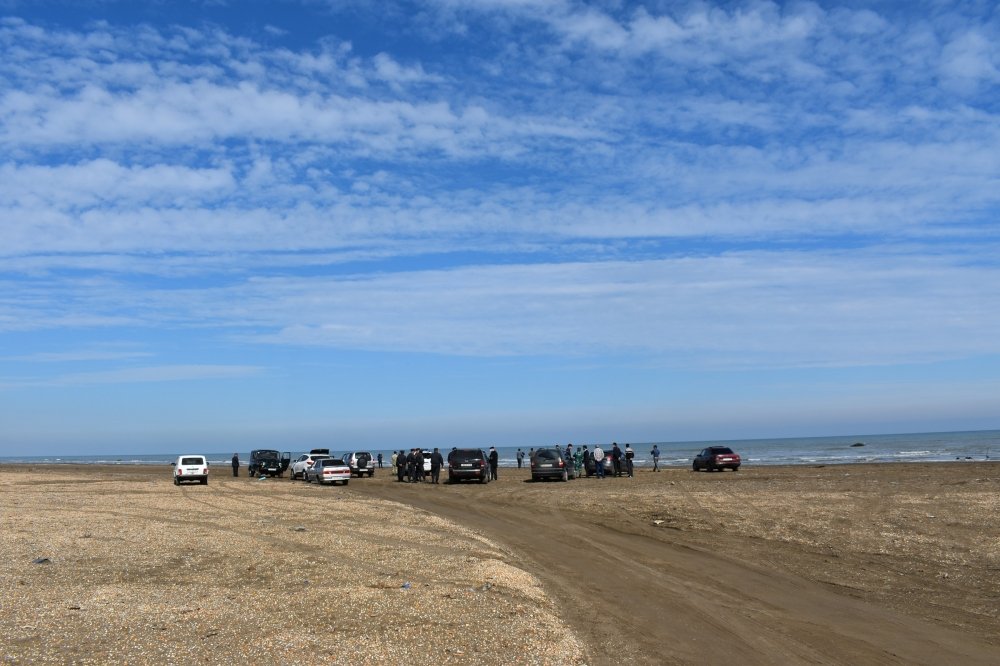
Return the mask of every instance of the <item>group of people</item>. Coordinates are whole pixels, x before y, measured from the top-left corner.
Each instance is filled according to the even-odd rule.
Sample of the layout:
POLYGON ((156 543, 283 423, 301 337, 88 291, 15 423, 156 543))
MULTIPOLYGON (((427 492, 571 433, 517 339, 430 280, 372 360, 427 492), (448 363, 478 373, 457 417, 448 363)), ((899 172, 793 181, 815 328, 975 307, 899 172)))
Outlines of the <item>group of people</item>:
MULTIPOLYGON (((419 448, 412 448, 408 453, 404 450, 393 452, 390 463, 396 470, 398 482, 408 482, 412 483, 425 482, 428 472, 425 468, 423 451, 419 448)), ((436 446, 429 456, 430 466, 430 483, 438 485, 440 478, 440 472, 445 460, 436 446)))
MULTIPOLYGON (((564 460, 573 461, 576 476, 579 477, 593 465, 595 475, 599 478, 605 478, 605 458, 610 458, 611 475, 619 477, 634 477, 634 450, 629 443, 622 449, 618 444, 613 442, 611 450, 607 455, 600 445, 594 445, 592 452, 585 444, 574 451, 573 444, 567 444, 563 452, 564 460)), ((530 461, 534 456, 534 448, 530 449, 527 454, 518 448, 515 456, 518 468, 522 468, 525 457, 530 461)), ((660 453, 659 447, 655 444, 650 452, 653 463, 653 472, 660 471, 659 465, 660 453)))

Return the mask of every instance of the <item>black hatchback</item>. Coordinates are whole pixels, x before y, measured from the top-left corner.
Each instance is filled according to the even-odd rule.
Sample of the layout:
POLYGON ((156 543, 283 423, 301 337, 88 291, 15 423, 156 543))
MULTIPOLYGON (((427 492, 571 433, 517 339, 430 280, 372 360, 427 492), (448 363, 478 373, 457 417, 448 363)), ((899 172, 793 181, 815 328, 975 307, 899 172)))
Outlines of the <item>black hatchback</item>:
POLYGON ((448 454, 448 483, 455 483, 465 479, 477 480, 481 483, 488 483, 490 476, 487 458, 481 449, 456 449, 448 454))

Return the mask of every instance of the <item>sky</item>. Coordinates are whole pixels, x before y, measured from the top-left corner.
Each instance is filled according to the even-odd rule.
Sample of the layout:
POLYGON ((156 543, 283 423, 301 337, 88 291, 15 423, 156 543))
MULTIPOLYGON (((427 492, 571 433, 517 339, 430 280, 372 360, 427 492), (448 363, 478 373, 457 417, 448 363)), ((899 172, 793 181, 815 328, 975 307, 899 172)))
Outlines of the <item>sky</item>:
POLYGON ((703 440, 1000 428, 1000 11, 993 2, 626 2, 617 0, 229 1, 0 0, 0 456, 355 447, 381 448, 703 440))

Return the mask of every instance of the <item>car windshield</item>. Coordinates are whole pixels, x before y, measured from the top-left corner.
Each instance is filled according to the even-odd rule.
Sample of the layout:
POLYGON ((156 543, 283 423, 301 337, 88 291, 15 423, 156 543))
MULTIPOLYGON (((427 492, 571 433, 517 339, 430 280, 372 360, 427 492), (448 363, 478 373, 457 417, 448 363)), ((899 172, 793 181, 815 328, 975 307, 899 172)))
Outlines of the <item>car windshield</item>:
POLYGON ((279 457, 279 453, 276 451, 272 451, 269 450, 265 451, 260 451, 256 452, 256 458, 263 460, 271 460, 269 459, 277 460, 279 457))
POLYGON ((181 465, 201 465, 205 464, 203 458, 197 457, 186 457, 181 459, 181 465))

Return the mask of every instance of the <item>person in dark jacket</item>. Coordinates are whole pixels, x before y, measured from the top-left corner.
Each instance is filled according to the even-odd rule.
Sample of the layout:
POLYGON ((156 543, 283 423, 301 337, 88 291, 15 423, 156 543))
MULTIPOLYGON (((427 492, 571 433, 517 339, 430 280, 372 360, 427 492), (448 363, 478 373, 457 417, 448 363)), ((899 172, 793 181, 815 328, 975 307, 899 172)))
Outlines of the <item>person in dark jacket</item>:
POLYGON ((403 482, 406 474, 407 457, 404 451, 400 450, 396 458, 397 478, 398 482, 403 482))
POLYGON ((491 446, 490 449, 488 458, 490 469, 490 476, 491 480, 498 480, 498 453, 495 448, 491 446))
POLYGON ((622 458, 622 452, 617 443, 613 443, 611 454, 613 473, 614 476, 618 477, 622 477, 622 466, 621 462, 622 458))
POLYGON ((232 468, 234 477, 238 477, 239 468, 240 464, 238 453, 234 453, 232 460, 232 468))
POLYGON ((444 460, 437 447, 435 447, 430 457, 431 467, 431 483, 438 484, 439 480, 440 471, 443 464, 444 460))
POLYGON ((624 456, 626 465, 627 477, 634 478, 634 451, 629 443, 625 445, 624 456))

